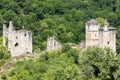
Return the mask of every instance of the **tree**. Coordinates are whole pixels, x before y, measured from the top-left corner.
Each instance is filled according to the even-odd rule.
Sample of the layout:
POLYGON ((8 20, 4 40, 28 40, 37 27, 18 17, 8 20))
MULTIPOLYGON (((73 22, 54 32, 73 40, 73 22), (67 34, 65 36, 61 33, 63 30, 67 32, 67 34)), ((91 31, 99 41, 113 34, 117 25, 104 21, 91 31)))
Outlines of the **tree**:
POLYGON ((101 25, 103 28, 104 26, 105 19, 104 19, 100 17, 96 19, 101 25))
POLYGON ((18 18, 16 14, 13 10, 9 10, 5 12, 3 16, 4 19, 8 21, 12 21, 13 20, 14 21, 18 19, 16 18, 18 18))
POLYGON ((83 79, 94 79, 92 78, 96 79, 100 79, 104 80, 108 79, 110 80, 119 79, 117 78, 115 77, 119 75, 113 75, 119 73, 116 71, 120 69, 119 64, 120 62, 118 58, 117 57, 119 56, 115 56, 115 53, 113 52, 108 48, 102 49, 103 48, 93 47, 89 47, 82 52, 81 53, 79 59, 79 63, 81 74, 82 76, 83 74, 83 79))

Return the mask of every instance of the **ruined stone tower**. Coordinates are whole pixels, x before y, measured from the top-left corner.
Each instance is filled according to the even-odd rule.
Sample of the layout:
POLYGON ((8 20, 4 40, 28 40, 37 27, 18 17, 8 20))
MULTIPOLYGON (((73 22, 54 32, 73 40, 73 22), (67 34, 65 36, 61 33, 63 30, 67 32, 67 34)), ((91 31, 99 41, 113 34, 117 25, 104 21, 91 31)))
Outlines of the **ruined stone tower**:
POLYGON ((31 31, 23 30, 15 30, 13 26, 12 21, 9 22, 9 27, 7 28, 6 24, 3 24, 3 45, 7 47, 10 52, 12 57, 14 56, 18 56, 23 54, 26 53, 32 53, 32 35, 31 31))
POLYGON ((55 50, 56 51, 61 49, 61 44, 54 39, 54 37, 51 37, 47 39, 47 51, 55 50))
POLYGON ((99 22, 93 19, 92 19, 86 23, 86 47, 89 46, 94 46, 92 45, 98 46, 103 48, 108 47, 112 49, 114 51, 116 51, 116 28, 109 26, 109 24, 106 19, 105 23, 104 21, 104 25, 105 26, 101 27, 99 22))

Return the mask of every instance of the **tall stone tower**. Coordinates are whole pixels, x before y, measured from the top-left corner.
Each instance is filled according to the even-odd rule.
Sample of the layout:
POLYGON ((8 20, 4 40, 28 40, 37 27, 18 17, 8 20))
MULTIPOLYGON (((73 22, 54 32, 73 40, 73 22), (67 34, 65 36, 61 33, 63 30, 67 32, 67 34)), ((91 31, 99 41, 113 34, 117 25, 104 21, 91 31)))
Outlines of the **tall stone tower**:
POLYGON ((109 26, 109 22, 108 24, 107 19, 104 23, 104 26, 99 29, 100 40, 98 41, 100 42, 99 45, 99 46, 103 48, 108 47, 112 49, 114 51, 116 51, 116 28, 109 26))
POLYGON ((116 51, 116 28, 109 26, 109 22, 108 24, 107 20, 105 20, 104 25, 105 26, 101 27, 99 22, 93 19, 92 19, 86 23, 86 47, 95 45, 96 46, 102 47, 103 48, 108 47, 112 49, 114 51, 116 51))
POLYGON ((86 26, 86 47, 89 46, 93 46, 94 45, 98 46, 99 44, 99 33, 100 23, 93 19, 92 19, 85 24, 86 26))
POLYGON ((3 45, 7 47, 10 52, 12 56, 13 58, 13 56, 17 56, 21 55, 25 53, 32 53, 32 35, 31 31, 23 30, 15 30, 13 26, 12 21, 9 22, 9 27, 7 28, 6 24, 3 24, 3 45))

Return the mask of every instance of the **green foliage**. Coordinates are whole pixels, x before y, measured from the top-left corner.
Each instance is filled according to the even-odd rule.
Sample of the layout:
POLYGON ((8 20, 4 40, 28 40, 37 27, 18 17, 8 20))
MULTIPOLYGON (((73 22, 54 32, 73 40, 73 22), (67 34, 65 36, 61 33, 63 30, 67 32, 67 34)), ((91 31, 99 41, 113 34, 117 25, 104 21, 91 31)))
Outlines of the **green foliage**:
POLYGON ((4 76, 5 76, 6 79, 15 80, 36 80, 119 80, 120 78, 120 65, 119 67, 120 61, 120 56, 113 52, 108 48, 103 49, 95 46, 93 47, 89 47, 85 49, 81 52, 79 52, 73 49, 66 49, 68 50, 64 52, 60 51, 58 52, 54 51, 48 52, 41 54, 38 60, 26 60, 19 62, 16 63, 15 67, 11 70, 7 76, 6 75, 3 76, 4 79, 4 76))
POLYGON ((72 80, 73 79, 78 80, 79 78, 78 68, 76 64, 75 65, 74 60, 72 56, 73 55, 69 55, 69 57, 67 54, 59 52, 55 52, 53 51, 51 52, 42 54, 39 59, 39 61, 35 62, 31 60, 27 61, 24 61, 16 65, 18 66, 10 72, 9 76, 13 79, 19 80, 20 79, 26 80, 30 78, 28 77, 31 77, 30 80, 39 80, 37 79, 42 80, 64 80, 68 79, 72 80))
POLYGON ((3 59, 4 55, 4 53, 2 52, 0 52, 0 59, 3 59))
MULTIPOLYGON (((116 43, 117 47, 116 50, 118 53, 119 55, 120 53, 120 37, 119 32, 120 34, 120 28, 118 28, 117 31, 116 37, 117 37, 116 43)), ((120 26, 119 25, 119 27, 120 27, 120 26)))
MULTIPOLYGON (((120 31, 120 1, 118 0, 1 0, 0 5, 0 34, 2 34, 2 24, 10 20, 11 21, 12 20, 16 28, 17 29, 21 29, 23 25, 24 26, 26 30, 27 29, 32 31, 33 35, 33 44, 34 50, 38 50, 37 52, 39 52, 39 50, 43 50, 46 48, 46 41, 48 37, 52 36, 56 37, 58 41, 60 41, 63 45, 62 51, 60 52, 51 52, 43 54, 41 54, 39 60, 35 61, 30 60, 29 62, 28 60, 21 62, 17 63, 15 67, 9 74, 11 80, 65 80, 115 80, 119 80, 120 78, 120 57, 119 55, 115 56, 115 54, 111 50, 106 48, 104 51, 103 49, 96 47, 90 47, 81 52, 80 53, 75 50, 71 49, 68 43, 78 43, 83 40, 85 39, 85 22, 93 18, 97 19, 101 24, 102 26, 105 18, 106 19, 111 23, 109 24, 117 28, 117 52, 120 53, 120 35, 119 37, 120 31)), ((10 58, 10 54, 9 53, 1 44, 0 47, 0 66, 2 66, 5 62, 5 60, 10 58)), ((3 75, 2 79, 4 79, 8 76, 4 75, 3 75)), ((2 39, 0 37, 0 43, 2 43, 2 39)))
POLYGON ((9 51, 7 50, 6 49, 4 46, 0 45, 0 60, 3 59, 9 59, 11 56, 9 51))
POLYGON ((11 58, 11 55, 9 51, 7 51, 9 52, 4 54, 4 59, 8 59, 11 58))
MULTIPOLYGON (((119 4, 120 4, 119 0, 111 0, 107 1, 101 0, 72 0, 68 1, 64 0, 27 0, 11 0, 13 1, 6 0, 2 0, 0 3, 0 8, 1 6, 0 13, 0 33, 1 35, 2 27, 2 23, 6 22, 10 20, 11 21, 12 20, 16 28, 19 29, 23 26, 27 29, 32 31, 33 35, 34 50, 37 49, 42 49, 42 50, 46 48, 44 44, 44 41, 45 43, 47 37, 51 36, 55 36, 59 41, 63 43, 67 42, 71 42, 78 43, 83 40, 85 39, 85 27, 84 23, 92 18, 94 18, 100 21, 101 25, 103 25, 103 19, 107 19, 110 23, 111 25, 116 27, 119 28, 118 26, 120 26, 120 21, 119 23, 120 16, 119 9, 120 11, 119 4)), ((117 47, 119 50, 119 45, 117 47)))
MULTIPOLYGON (((10 52, 6 49, 7 48, 2 45, 2 37, 0 37, 0 69, 2 65, 3 66, 7 60, 11 58, 11 55, 10 52)), ((2 75, 3 80, 7 80, 5 75, 2 75)))
POLYGON ((63 44, 62 48, 62 52, 66 52, 72 48, 70 47, 69 43, 64 43, 66 44, 63 44))
POLYGON ((104 27, 104 24, 105 20, 104 19, 99 17, 99 18, 96 19, 99 23, 100 21, 101 27, 104 27))
POLYGON ((7 80, 6 75, 3 74, 2 77, 3 80, 7 80))
POLYGON ((119 76, 117 75, 116 75, 120 69, 119 65, 120 61, 118 58, 119 57, 120 57, 120 56, 116 56, 115 57, 115 53, 114 53, 109 49, 107 48, 103 49, 96 47, 89 47, 81 53, 79 58, 79 62, 81 74, 85 75, 83 77, 83 79, 92 79, 92 78, 100 80, 118 80, 119 78, 115 76, 119 76))

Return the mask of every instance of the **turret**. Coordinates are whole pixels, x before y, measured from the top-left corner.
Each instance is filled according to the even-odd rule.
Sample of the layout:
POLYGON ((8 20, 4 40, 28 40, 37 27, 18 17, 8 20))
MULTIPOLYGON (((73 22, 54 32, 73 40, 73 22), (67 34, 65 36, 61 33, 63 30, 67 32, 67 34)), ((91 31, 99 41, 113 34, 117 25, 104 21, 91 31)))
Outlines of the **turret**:
POLYGON ((107 18, 104 23, 104 31, 108 31, 109 22, 108 24, 107 20, 107 18))

